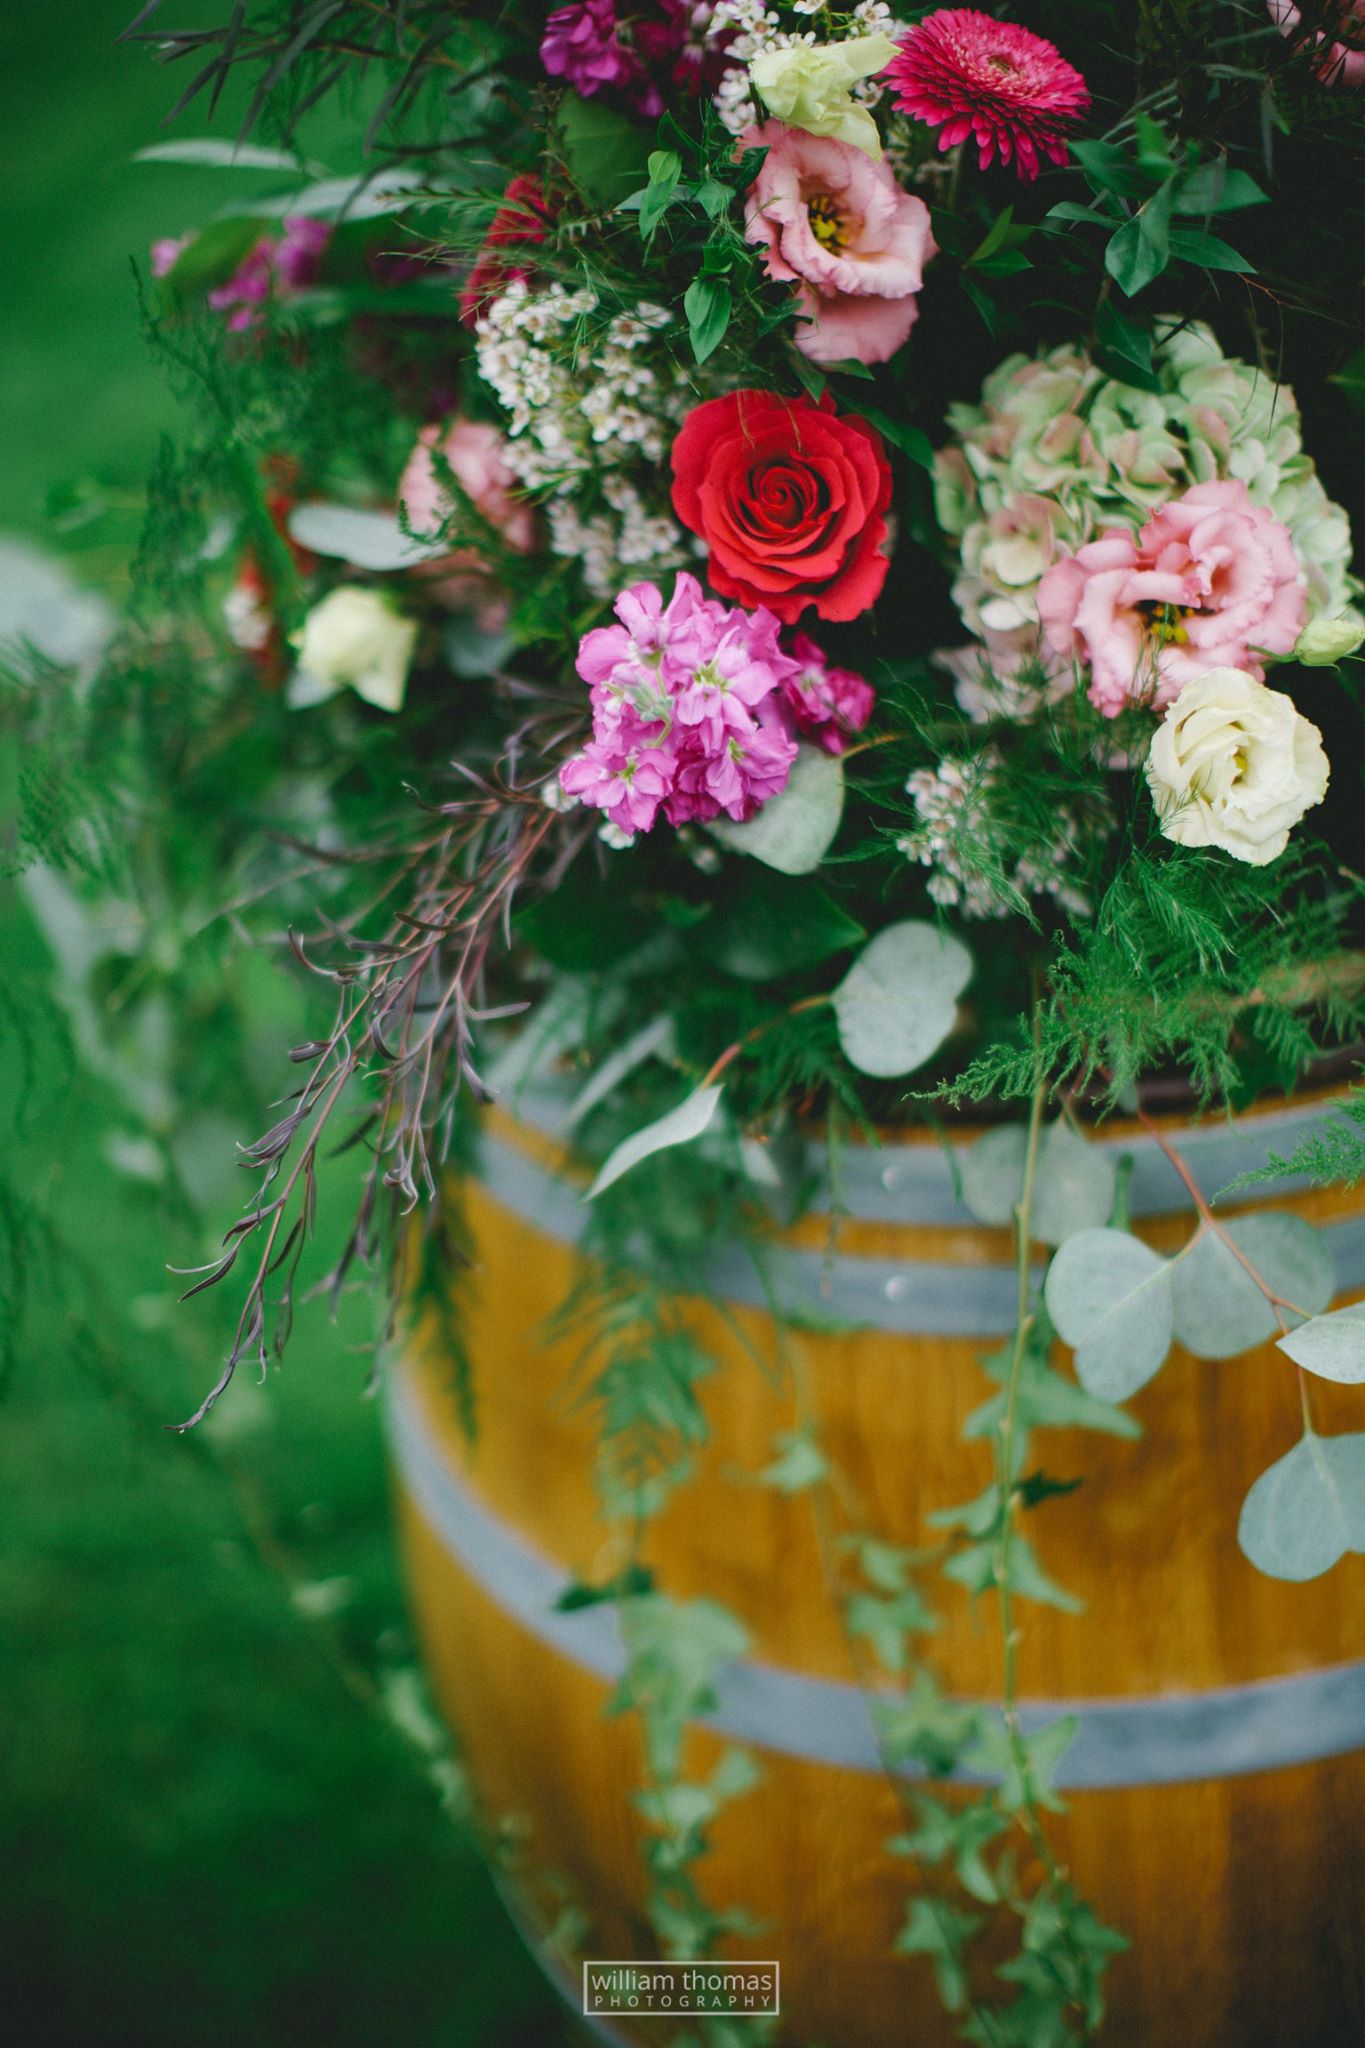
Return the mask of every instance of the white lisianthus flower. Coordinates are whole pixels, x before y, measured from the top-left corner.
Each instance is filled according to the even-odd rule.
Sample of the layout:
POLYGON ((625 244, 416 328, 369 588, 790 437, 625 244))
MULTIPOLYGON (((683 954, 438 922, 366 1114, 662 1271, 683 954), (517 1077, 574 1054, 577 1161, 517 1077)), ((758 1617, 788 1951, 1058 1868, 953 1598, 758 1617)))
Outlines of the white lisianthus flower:
POLYGON ((815 136, 831 136, 880 159, 883 147, 871 112, 852 98, 849 87, 883 70, 896 54, 898 45, 883 32, 828 45, 799 44, 762 51, 750 62, 749 75, 772 116, 815 136))
POLYGON ((1294 648, 1294 659, 1307 666, 1332 667, 1358 651, 1365 642, 1365 617, 1356 609, 1349 607, 1334 617, 1317 617, 1305 627, 1294 648))
POLYGON ((418 622, 404 615, 381 590, 349 583, 333 590, 308 612, 300 631, 291 637, 298 655, 298 668, 288 688, 288 701, 295 707, 313 706, 348 686, 373 707, 394 713, 401 709, 418 632, 418 622))
POLYGON ((1215 846, 1254 866, 1266 865, 1286 849, 1291 828, 1326 795, 1330 770, 1318 729, 1298 712, 1290 699, 1238 669, 1218 667, 1187 682, 1167 709, 1149 751, 1146 774, 1165 836, 1182 846, 1215 846))

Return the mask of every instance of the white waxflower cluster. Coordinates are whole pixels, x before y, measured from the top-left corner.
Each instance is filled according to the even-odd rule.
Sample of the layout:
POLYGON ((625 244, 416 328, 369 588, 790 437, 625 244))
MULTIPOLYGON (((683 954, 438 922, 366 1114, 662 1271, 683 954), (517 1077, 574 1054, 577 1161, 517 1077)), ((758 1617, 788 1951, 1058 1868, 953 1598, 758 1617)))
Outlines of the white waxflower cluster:
POLYGON ((948 412, 953 439, 936 459, 935 488, 939 524, 958 544, 960 566, 952 592, 965 623, 987 650, 996 675, 1014 659, 1038 657, 1037 587, 1047 568, 1111 526, 1136 532, 1159 507, 1201 482, 1232 478, 1245 482, 1252 500, 1286 525, 1308 584, 1308 618, 1339 616, 1352 593, 1350 524, 1346 512, 1330 500, 1303 445, 1300 414, 1292 391, 1252 365, 1225 356, 1210 328, 1193 323, 1173 329, 1154 351, 1157 391, 1143 391, 1108 376, 1079 349, 1067 343, 1032 358, 1011 356, 986 378, 978 404, 956 404, 948 412))
POLYGON ((506 459, 524 488, 546 496, 547 522, 554 554, 581 562, 586 585, 595 595, 612 596, 632 573, 653 575, 679 566, 690 557, 686 535, 664 508, 657 479, 679 426, 694 402, 694 393, 659 341, 675 317, 668 309, 648 301, 606 320, 591 289, 569 291, 557 283, 539 290, 517 280, 487 308, 476 327, 478 370, 508 415, 506 459))
MULTIPOLYGON (((993 787, 1002 764, 998 752, 990 747, 965 760, 942 759, 936 768, 913 771, 905 784, 920 823, 895 842, 905 857, 931 870, 926 890, 935 903, 971 919, 998 918, 1017 914, 1018 902, 988 872, 969 866, 963 857, 963 845, 989 846, 999 833, 990 809, 993 787)), ((1013 890, 1026 897, 1048 897, 1073 916, 1087 916, 1091 904, 1068 873, 1082 840, 1076 820, 1063 810, 1054 815, 1052 837, 1033 852, 1015 859, 1007 877, 1013 890)))
POLYGON ((602 479, 601 495, 609 508, 584 514, 573 496, 566 494, 552 498, 546 507, 552 553, 563 558, 579 560, 587 588, 596 596, 613 598, 625 582, 641 579, 656 581, 688 563, 694 549, 689 537, 672 516, 650 508, 640 490, 626 477, 616 473, 602 479))

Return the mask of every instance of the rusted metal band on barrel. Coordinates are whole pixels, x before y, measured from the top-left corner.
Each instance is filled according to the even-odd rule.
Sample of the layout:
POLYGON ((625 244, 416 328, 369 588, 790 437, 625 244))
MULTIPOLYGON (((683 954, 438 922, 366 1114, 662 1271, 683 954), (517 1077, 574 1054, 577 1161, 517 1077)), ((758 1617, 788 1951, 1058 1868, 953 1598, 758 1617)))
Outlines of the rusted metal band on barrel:
MULTIPOLYGON (((875 1259, 844 1254, 828 1256, 773 1245, 765 1248, 762 1272, 741 1246, 719 1253, 699 1270, 696 1293, 745 1306, 810 1313, 852 1326, 905 1334, 994 1338, 1010 1333, 1015 1323, 1018 1284, 1012 1265, 957 1265, 927 1261, 875 1259)), ((588 1214, 575 1185, 539 1165, 493 1134, 485 1134, 480 1148, 480 1177, 498 1202, 546 1236, 568 1245, 579 1242, 588 1214)), ((1365 1288, 1365 1220, 1364 1216, 1319 1226, 1333 1254, 1338 1293, 1365 1288)))
MULTIPOLYGON (((947 1143, 847 1143, 832 1161, 826 1145, 812 1140, 807 1149, 807 1163, 819 1190, 813 1204, 817 1212, 829 1209, 829 1186, 837 1185, 840 1211, 859 1221, 914 1225, 975 1225, 975 1219, 959 1198, 954 1149, 959 1157, 971 1143, 953 1148, 947 1143)), ((1283 1158, 1294 1153, 1304 1140, 1333 1127, 1332 1106, 1318 1102, 1245 1115, 1238 1119, 1192 1125, 1178 1133, 1178 1150, 1209 1199, 1242 1175, 1265 1167, 1271 1155, 1283 1158)), ((1190 1207, 1188 1194, 1158 1143, 1149 1135, 1107 1136, 1101 1126, 1093 1141, 1111 1153, 1132 1158, 1128 1212, 1136 1216, 1178 1213, 1190 1207)), ((564 1126, 570 1098, 544 1085, 515 1092, 506 1106, 513 1115, 543 1136, 554 1138, 564 1126)), ((1282 1176, 1255 1186, 1257 1199, 1276 1200, 1309 1184, 1303 1176, 1282 1176)))
MULTIPOLYGON (((1078 1731, 1055 1776, 1063 1789, 1094 1789, 1223 1778, 1315 1761, 1365 1748, 1365 1661, 1340 1667, 1196 1693, 1096 1700, 1026 1702, 1020 1715, 1026 1730, 1036 1729, 1070 1713, 1078 1718, 1078 1731)), ((616 1682, 626 1667, 614 1609, 605 1605, 560 1612, 557 1603, 571 1583, 570 1575, 492 1513, 450 1468, 431 1434, 413 1379, 400 1367, 388 1377, 388 1430, 396 1466, 409 1495, 455 1564, 510 1618, 556 1653, 607 1682, 616 1682)), ((717 1706, 704 1723, 728 1738, 826 1765, 861 1770, 884 1769, 867 1695, 855 1686, 752 1660, 727 1666, 715 1686, 717 1706)))

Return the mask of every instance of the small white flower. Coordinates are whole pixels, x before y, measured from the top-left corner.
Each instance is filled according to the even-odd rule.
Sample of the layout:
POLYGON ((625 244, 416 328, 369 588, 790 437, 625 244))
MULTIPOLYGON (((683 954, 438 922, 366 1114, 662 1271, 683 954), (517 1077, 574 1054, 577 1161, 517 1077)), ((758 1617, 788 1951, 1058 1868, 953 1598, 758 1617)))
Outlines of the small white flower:
POLYGON ((298 656, 298 667, 288 687, 288 702, 298 709, 320 703, 348 686, 374 707, 391 712, 401 709, 418 632, 418 622, 402 614, 381 590, 355 584, 338 586, 309 611, 299 632, 292 637, 298 656))
POLYGON ((1236 669, 1220 667, 1188 682, 1167 710, 1149 751, 1146 774, 1165 836, 1182 846, 1215 846, 1254 866, 1266 865, 1286 849, 1291 828, 1326 794, 1330 772, 1319 730, 1298 712, 1289 698, 1236 669))

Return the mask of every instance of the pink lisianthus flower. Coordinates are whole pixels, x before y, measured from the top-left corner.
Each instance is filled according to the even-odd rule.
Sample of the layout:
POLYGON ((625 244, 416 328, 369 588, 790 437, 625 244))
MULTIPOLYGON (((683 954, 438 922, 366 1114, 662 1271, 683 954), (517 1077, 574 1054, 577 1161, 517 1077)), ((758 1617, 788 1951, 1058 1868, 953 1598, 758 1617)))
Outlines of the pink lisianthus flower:
POLYGON ((641 113, 654 117, 663 112, 663 102, 633 48, 622 41, 614 0, 574 0, 574 4, 557 9, 548 19, 540 47, 541 60, 550 76, 564 79, 581 97, 590 98, 608 89, 629 93, 641 113))
MULTIPOLYGON (((1318 52, 1314 67, 1318 77, 1327 85, 1357 87, 1365 86, 1365 0, 1337 0, 1336 6, 1329 9, 1324 25, 1331 34, 1314 34, 1311 38, 1318 52)), ((1268 0, 1269 12, 1283 34, 1292 41, 1307 40, 1308 33, 1304 28, 1302 12, 1291 0, 1268 0)))
MULTIPOLYGON (((438 457, 478 515, 517 554, 529 553, 535 545, 535 519, 532 507, 517 495, 518 479, 508 463, 504 437, 491 425, 458 417, 445 426, 432 424, 422 429, 400 479, 398 495, 401 511, 411 531, 420 538, 436 539, 460 509, 438 467, 438 457)), ((471 609, 486 630, 496 630, 506 619, 506 605, 494 585, 484 553, 476 547, 459 547, 423 566, 417 573, 430 584, 434 595, 454 609, 471 609)))
POLYGON ((1109 718, 1138 703, 1162 710, 1186 682, 1216 667, 1233 667, 1263 681, 1262 655, 1290 654, 1306 616, 1306 585, 1287 529, 1266 510, 1252 503, 1244 482, 1227 479, 1198 485, 1154 514, 1136 537, 1123 530, 1109 530, 1048 570, 1038 588, 1038 607, 1046 648, 1090 667, 1090 700, 1109 718))
POLYGON ((983 170, 998 157, 1002 165, 1013 162, 1018 175, 1029 182, 1037 179, 1042 158, 1065 164, 1067 153, 1065 130, 1087 110, 1091 100, 1084 78, 1048 40, 1028 30, 973 9, 941 9, 910 28, 886 71, 897 107, 940 131, 940 153, 974 138, 983 170))
POLYGON ((850 736, 866 728, 877 701, 872 686, 858 673, 830 665, 821 649, 806 635, 797 635, 789 642, 789 652, 797 668, 780 686, 781 703, 797 732, 833 755, 844 753, 850 736))
POLYGON ((778 694, 800 665, 780 650, 776 617, 762 608, 749 613, 705 597, 696 578, 683 573, 666 604, 656 585, 636 583, 616 600, 617 624, 587 633, 580 644, 576 667, 592 691, 593 739, 560 770, 564 793, 603 810, 614 825, 629 835, 651 829, 660 810, 673 825, 713 819, 723 812, 740 823, 785 786, 798 746, 779 711, 778 694))
POLYGON ((907 338, 915 322, 924 264, 936 253, 928 209, 920 199, 903 191, 886 163, 835 137, 817 137, 774 120, 744 134, 742 147, 766 147, 767 154, 746 202, 746 239, 765 247, 768 276, 797 283, 807 320, 794 337, 803 353, 819 363, 851 359, 868 364, 888 360, 907 338))

